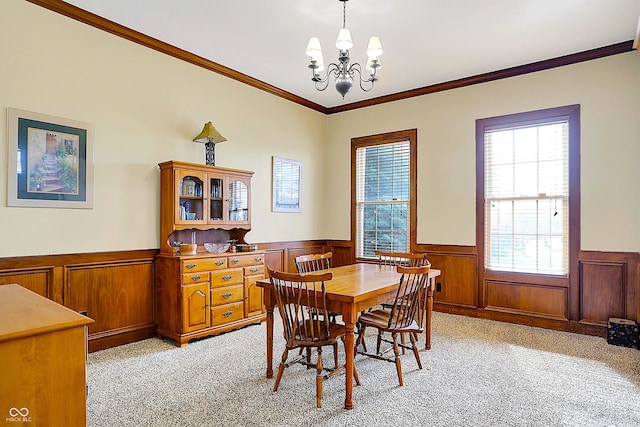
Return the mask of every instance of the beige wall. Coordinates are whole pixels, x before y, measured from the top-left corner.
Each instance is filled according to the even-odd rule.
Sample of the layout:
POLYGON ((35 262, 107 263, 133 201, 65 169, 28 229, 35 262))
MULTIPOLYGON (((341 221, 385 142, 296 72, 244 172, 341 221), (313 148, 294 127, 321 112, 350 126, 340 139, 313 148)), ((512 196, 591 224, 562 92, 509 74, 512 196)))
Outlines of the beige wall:
POLYGON ((0 221, 3 230, 0 256, 12 256, 151 248, 159 248, 159 162, 174 159, 204 164, 204 146, 190 141, 210 119, 228 140, 216 148, 218 165, 255 171, 252 190, 253 229, 245 238, 252 242, 323 238, 321 211, 324 204, 324 149, 326 116, 309 109, 122 39, 21 0, 3 0, 0 4, 0 129, 0 221), (20 208, 6 206, 7 125, 6 108, 16 108, 95 124, 94 187, 94 209, 80 209, 20 208), (304 166, 303 194, 315 196, 303 198, 303 214, 271 213, 271 159, 273 155, 301 160, 304 166))
POLYGON ((158 163, 170 159, 204 163, 204 147, 190 141, 210 119, 229 141, 216 146, 218 165, 255 171, 252 196, 253 228, 246 240, 260 242, 324 238, 349 239, 350 207, 350 138, 417 127, 419 143, 419 208, 418 241, 422 243, 475 245, 475 119, 497 115, 577 103, 582 105, 582 249, 640 252, 640 191, 634 188, 640 180, 640 54, 635 52, 513 78, 328 116, 132 43, 21 0, 5 0, 0 5, 0 109, 15 108, 94 123, 96 131, 95 151, 94 208, 90 210, 6 207, 7 120, 0 120, 0 162, 5 166, 0 174, 0 218, 5 245, 0 246, 0 257, 149 248, 158 247, 158 163), (274 155, 303 161, 303 214, 271 213, 271 159, 274 155))
POLYGON ((418 128, 418 243, 475 245, 475 119, 573 104, 581 104, 581 247, 585 250, 640 252, 640 191, 637 187, 640 180, 640 53, 635 51, 601 59, 545 71, 337 114, 329 116, 329 136, 327 150, 327 177, 329 186, 335 189, 333 207, 328 213, 327 238, 349 239, 350 193, 342 183, 349 181, 350 138, 411 128, 418 128))

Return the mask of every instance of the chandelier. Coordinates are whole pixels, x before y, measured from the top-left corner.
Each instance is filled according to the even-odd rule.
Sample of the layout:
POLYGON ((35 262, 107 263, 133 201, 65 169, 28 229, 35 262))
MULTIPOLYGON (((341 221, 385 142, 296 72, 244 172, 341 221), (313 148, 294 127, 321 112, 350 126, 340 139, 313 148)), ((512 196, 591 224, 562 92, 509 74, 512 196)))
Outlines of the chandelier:
POLYGON ((379 57, 383 52, 378 36, 372 36, 369 40, 367 51, 368 58, 366 67, 371 73, 365 80, 362 75, 361 65, 357 63, 350 64, 349 50, 353 47, 350 31, 346 27, 346 0, 340 0, 343 4, 343 26, 338 34, 336 45, 339 51, 338 63, 330 63, 326 69, 325 77, 320 77, 320 72, 325 70, 323 57, 319 37, 311 37, 306 48, 306 54, 311 57, 309 67, 312 72, 312 79, 318 91, 323 91, 328 87, 330 75, 334 76, 336 89, 344 99, 345 95, 351 91, 354 78, 358 79, 361 89, 366 92, 371 91, 377 79, 376 72, 381 66, 379 57))

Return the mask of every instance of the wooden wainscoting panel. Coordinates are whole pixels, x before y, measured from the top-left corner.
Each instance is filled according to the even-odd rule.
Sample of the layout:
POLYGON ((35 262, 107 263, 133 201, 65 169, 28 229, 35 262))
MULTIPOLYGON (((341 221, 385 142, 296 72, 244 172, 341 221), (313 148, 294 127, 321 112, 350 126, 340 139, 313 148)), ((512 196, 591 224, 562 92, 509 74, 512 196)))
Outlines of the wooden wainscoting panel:
POLYGON ((16 283, 40 295, 49 299, 54 300, 53 277, 54 267, 50 266, 50 267, 27 269, 0 271, 0 285, 16 283))
POLYGON ((441 270, 441 276, 436 279, 436 290, 434 294, 434 302, 438 304, 451 305, 470 308, 476 308, 478 303, 477 255, 474 247, 446 245, 425 245, 417 246, 415 252, 427 253, 428 258, 433 268, 441 270))
POLYGON ((316 253, 323 253, 328 251, 325 240, 313 240, 309 241, 294 241, 258 244, 259 250, 263 250, 268 253, 265 257, 266 263, 268 267, 281 271, 295 272, 296 270, 294 259, 297 256, 316 253), (276 255, 269 255, 270 252, 281 252, 281 263, 278 267, 278 260, 276 255))
POLYGON ((337 267, 341 266, 353 264, 355 263, 354 252, 353 247, 350 241, 327 241, 328 250, 332 252, 332 265, 337 267))
POLYGON ((606 326, 609 317, 615 317, 626 318, 626 301, 627 263, 609 263, 585 261, 580 261, 580 322, 591 324, 606 326))
POLYGON ((564 287, 555 287, 518 283, 503 282, 487 280, 485 283, 486 295, 486 305, 485 310, 539 317, 555 320, 568 320, 568 288, 564 287))
POLYGON ((155 323, 154 300, 154 265, 152 261, 141 261, 115 264, 99 265, 92 264, 71 266, 67 267, 65 294, 64 298, 66 306, 78 312, 86 311, 88 317, 94 319, 95 323, 89 326, 89 335, 99 334, 103 336, 106 331, 120 331, 124 328, 133 329, 146 326, 155 323))
POLYGON ((95 321, 89 328, 89 352, 155 336, 155 318, 154 261, 158 249, 90 253, 60 254, 0 258, 0 283, 12 282, 17 283, 75 311, 84 312, 95 321))
POLYGON ((288 250, 288 258, 286 266, 288 272, 296 272, 297 270, 295 264, 295 258, 302 255, 314 254, 321 253, 325 252, 325 245, 318 245, 316 246, 307 247, 299 248, 293 248, 288 250))
POLYGON ((640 253, 581 251, 579 255, 579 290, 580 294, 579 323, 606 327, 609 317, 619 317, 637 321, 640 319, 640 253))
POLYGON ((285 255, 283 250, 279 249, 269 249, 271 250, 266 250, 265 255, 265 263, 268 268, 272 270, 279 271, 283 271, 284 267, 284 261, 285 255))

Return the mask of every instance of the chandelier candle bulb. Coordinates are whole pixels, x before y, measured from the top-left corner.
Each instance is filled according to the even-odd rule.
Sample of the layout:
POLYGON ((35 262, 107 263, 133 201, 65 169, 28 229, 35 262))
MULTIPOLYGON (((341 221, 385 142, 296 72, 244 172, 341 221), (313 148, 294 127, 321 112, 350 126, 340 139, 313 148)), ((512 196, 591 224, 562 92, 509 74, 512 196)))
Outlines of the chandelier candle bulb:
POLYGON ((315 71, 318 72, 320 72, 324 70, 324 62, 322 54, 317 55, 311 59, 316 61, 316 67, 315 71))
POLYGON ((366 68, 372 71, 376 70, 380 68, 381 68, 381 63, 378 57, 376 56, 369 56, 368 59, 367 63, 366 68))

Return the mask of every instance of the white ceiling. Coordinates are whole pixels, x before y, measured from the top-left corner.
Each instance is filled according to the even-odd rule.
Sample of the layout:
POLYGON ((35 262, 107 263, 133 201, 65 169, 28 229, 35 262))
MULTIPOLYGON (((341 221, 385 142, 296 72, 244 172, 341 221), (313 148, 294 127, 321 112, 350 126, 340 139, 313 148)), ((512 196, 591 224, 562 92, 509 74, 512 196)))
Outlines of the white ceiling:
POLYGON ((342 25, 342 3, 338 0, 108 0, 66 0, 66 2, 122 25, 250 76, 325 107, 333 107, 390 94, 585 51, 635 39, 640 13, 640 0, 348 0, 346 22, 353 36, 352 61, 366 63, 366 45, 371 34, 380 37, 384 50, 378 82, 371 92, 365 93, 357 86, 342 100, 331 84, 324 93, 315 90, 304 49, 310 36, 320 36, 326 64, 337 61, 336 36, 342 25))

